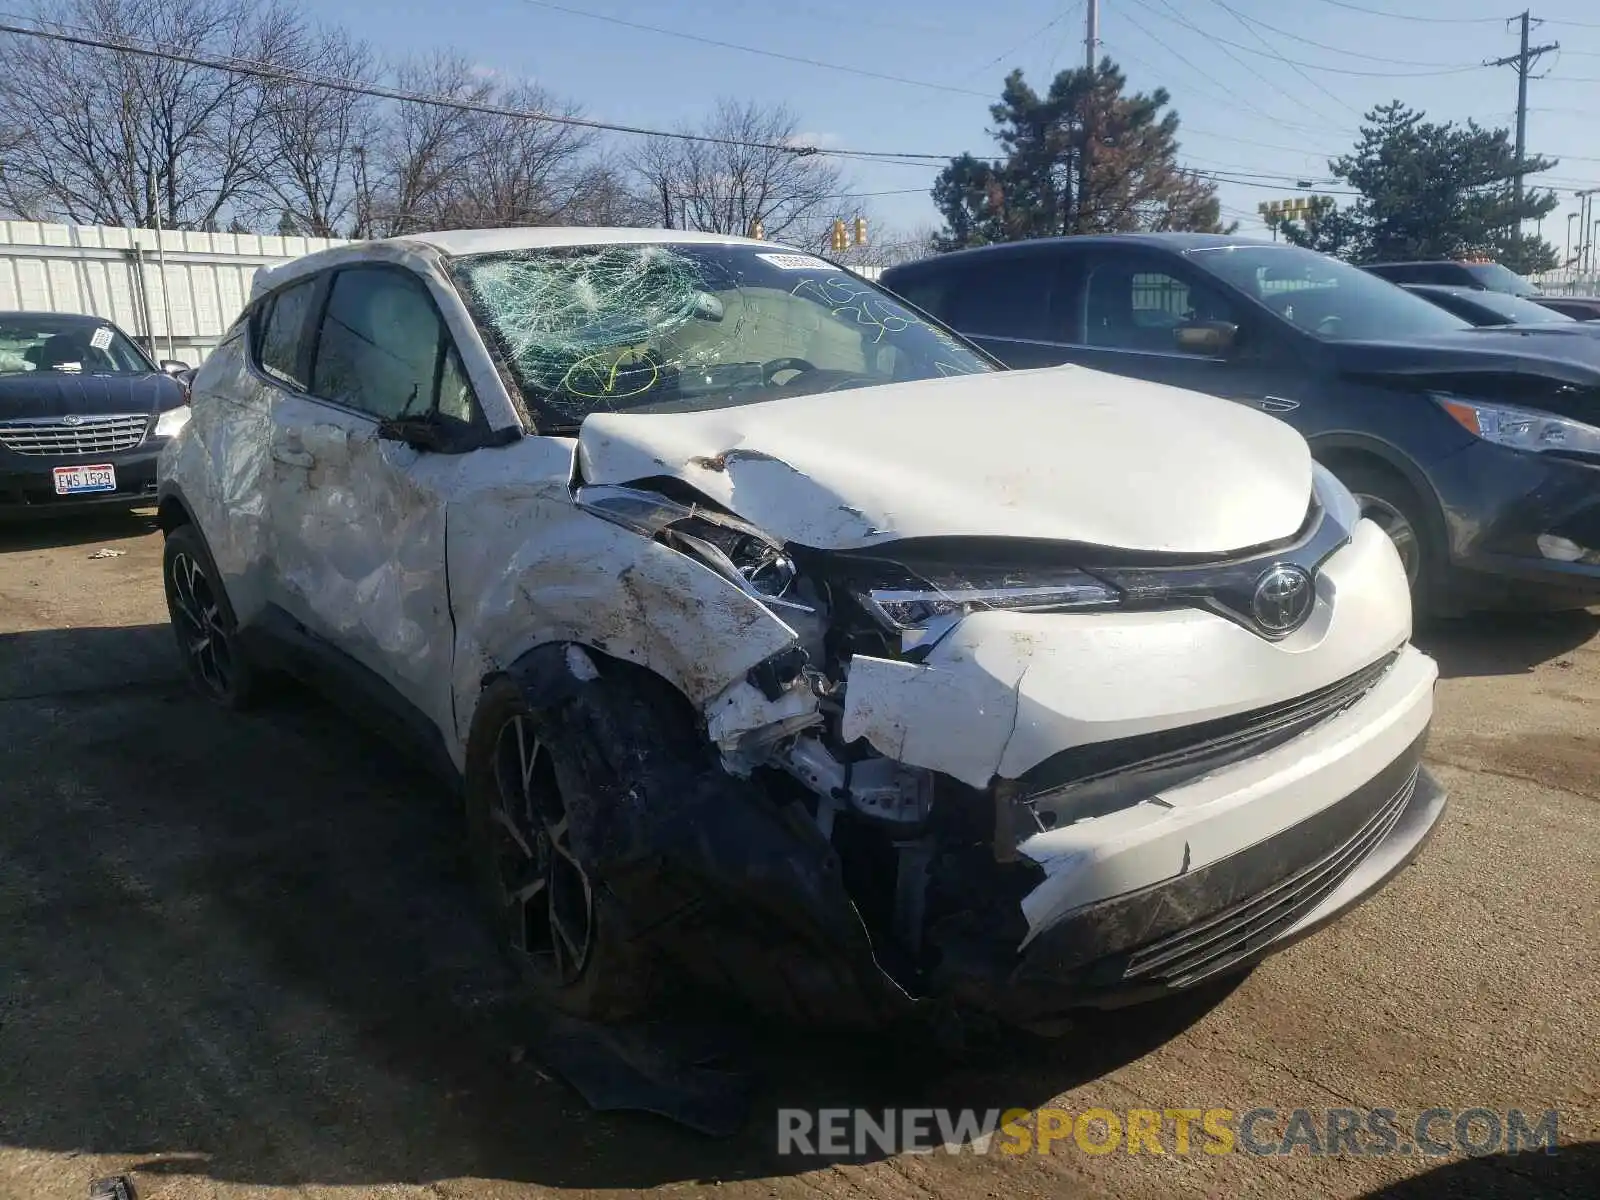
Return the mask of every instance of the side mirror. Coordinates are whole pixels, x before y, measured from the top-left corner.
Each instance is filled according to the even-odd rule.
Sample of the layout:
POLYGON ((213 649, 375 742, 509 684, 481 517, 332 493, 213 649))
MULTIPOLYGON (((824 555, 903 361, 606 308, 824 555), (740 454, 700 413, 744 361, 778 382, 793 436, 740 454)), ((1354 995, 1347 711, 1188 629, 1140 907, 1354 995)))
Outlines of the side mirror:
POLYGON ((376 432, 379 439, 401 442, 421 452, 439 451, 445 449, 447 444, 444 431, 433 413, 417 416, 386 419, 380 422, 376 432))
POLYGON ((186 363, 179 360, 163 359, 158 364, 164 373, 175 376, 181 376, 192 371, 191 367, 186 363))
POLYGON ((1231 322, 1221 321, 1203 321, 1181 325, 1174 329, 1174 340, 1177 348, 1180 352, 1218 357, 1225 357, 1232 353, 1238 338, 1239 327, 1231 322))

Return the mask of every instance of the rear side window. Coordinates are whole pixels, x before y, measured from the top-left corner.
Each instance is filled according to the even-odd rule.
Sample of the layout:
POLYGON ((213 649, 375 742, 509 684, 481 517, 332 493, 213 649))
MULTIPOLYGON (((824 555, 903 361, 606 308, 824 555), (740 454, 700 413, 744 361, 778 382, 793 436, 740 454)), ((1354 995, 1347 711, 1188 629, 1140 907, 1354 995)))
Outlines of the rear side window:
POLYGON ((261 314, 258 347, 258 362, 262 369, 272 376, 303 389, 308 387, 309 381, 304 377, 301 349, 309 311, 317 292, 317 280, 309 279, 282 290, 269 299, 261 314))
MULTIPOLYGON (((422 282, 406 270, 381 268, 348 268, 336 274, 322 322, 312 376, 313 393, 380 418, 423 415, 436 407, 441 373, 453 351, 441 320, 422 282)), ((458 365, 450 363, 449 372, 453 394, 448 407, 458 409, 469 404, 463 393, 464 381, 458 365)))
POLYGON ((952 287, 944 306, 949 312, 946 321, 962 333, 1016 339, 1049 340, 1058 336, 1050 317, 1058 265, 1055 255, 1032 253, 1008 253, 981 257, 967 264, 960 274, 960 288, 952 287))

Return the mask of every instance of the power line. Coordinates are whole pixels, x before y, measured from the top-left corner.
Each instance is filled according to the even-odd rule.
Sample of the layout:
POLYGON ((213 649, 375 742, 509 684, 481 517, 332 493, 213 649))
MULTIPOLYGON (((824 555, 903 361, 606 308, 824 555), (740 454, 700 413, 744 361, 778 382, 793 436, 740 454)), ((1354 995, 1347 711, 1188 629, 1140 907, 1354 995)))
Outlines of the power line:
MULTIPOLYGON (((1274 51, 1265 51, 1217 36, 1192 23, 1172 8, 1175 16, 1162 18, 1173 20, 1219 47, 1229 47, 1254 55, 1274 58, 1288 65, 1334 74, 1376 78, 1418 78, 1450 75, 1483 69, 1483 63, 1419 71, 1372 71, 1330 66, 1290 59, 1274 51)), ((1167 0, 1161 0, 1164 6, 1171 8, 1167 0)))
POLYGON ((1451 68, 1466 65, 1443 62, 1397 59, 1374 55, 1334 46, 1276 27, 1253 16, 1247 16, 1236 11, 1225 4, 1220 4, 1242 22, 1265 29, 1281 37, 1329 52, 1370 61, 1401 66, 1436 68, 1451 68))
POLYGON ((1360 112, 1342 98, 1318 81, 1305 73, 1300 66, 1285 56, 1268 42, 1260 32, 1234 9, 1223 0, 1212 0, 1218 6, 1231 15, 1276 58, 1289 66, 1304 80, 1343 107, 1359 116, 1360 112))
POLYGON ((322 88, 332 91, 468 112, 530 120, 624 134, 777 151, 801 157, 821 156, 868 160, 922 166, 947 160, 950 156, 910 152, 837 149, 647 128, 531 109, 461 100, 451 97, 392 88, 376 84, 288 70, 245 58, 215 58, 161 49, 120 38, 101 37, 65 32, 66 25, 49 31, 0 22, 0 33, 147 57, 269 81, 322 88))
MULTIPOLYGON (((1197 76, 1205 76, 1204 72, 1174 48, 1167 46, 1157 37, 1133 18, 1131 12, 1123 11, 1120 14, 1121 19, 1127 21, 1134 29, 1159 46, 1180 63, 1188 68, 1197 76)), ((1242 96, 1237 98, 1238 102, 1248 110, 1268 120, 1273 120, 1272 116, 1256 106, 1248 99, 1242 96)))
POLYGON ((853 75, 938 91, 992 99, 988 93, 941 83, 894 75, 726 41, 569 7, 544 0, 522 0, 532 6, 569 15, 710 46, 853 75))
POLYGON ((1422 16, 1391 12, 1350 3, 1345 0, 1319 0, 1334 7, 1369 15, 1428 24, 1499 24, 1501 19, 1496 17, 1461 18, 1422 16))
POLYGON ((1032 32, 1021 42, 977 68, 963 74, 960 78, 965 79, 989 70, 1028 46, 1051 29, 1074 16, 1082 0, 1075 1, 1053 18, 1032 32))
MULTIPOLYGON (((1188 20, 1166 0, 1159 1, 1173 16, 1169 16, 1156 10, 1145 0, 1133 0, 1137 5, 1152 15, 1168 21, 1173 21, 1206 38, 1217 41, 1226 56, 1242 68, 1293 103, 1297 104, 1313 115, 1323 120, 1327 120, 1326 114, 1320 112, 1303 98, 1289 91, 1231 52, 1220 39, 1211 39, 1210 35, 1188 20)), ((1156 38, 1157 44, 1170 51, 1164 42, 1156 38)))

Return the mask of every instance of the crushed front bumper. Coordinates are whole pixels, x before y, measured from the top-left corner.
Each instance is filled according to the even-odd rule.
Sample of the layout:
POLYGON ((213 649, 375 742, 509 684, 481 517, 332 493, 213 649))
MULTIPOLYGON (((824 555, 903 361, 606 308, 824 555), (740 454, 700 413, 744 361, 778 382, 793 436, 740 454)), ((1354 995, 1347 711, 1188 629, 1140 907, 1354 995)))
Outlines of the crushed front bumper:
POLYGON ((1357 702, 1271 749, 1154 794, 1142 804, 1033 835, 1019 843, 1020 854, 1044 873, 1021 903, 1030 927, 1019 948, 1001 955, 978 944, 954 947, 951 986, 966 1002, 1014 1024, 1045 1024, 1076 1007, 1114 1007, 1158 997, 1248 966, 1312 932, 1375 893, 1417 854, 1443 814, 1446 795, 1421 764, 1437 672, 1431 659, 1406 646, 1357 702))
POLYGON ((1437 826, 1446 805, 1445 791, 1420 763, 1421 738, 1401 759, 1344 799, 1297 826, 1216 863, 1155 886, 1075 911, 1036 937, 1021 958, 1001 1007, 1014 1019, 1028 1022, 1060 1011, 1066 998, 1075 1006, 1117 1007, 1153 999, 1245 968, 1323 927, 1377 892, 1415 857, 1437 826))

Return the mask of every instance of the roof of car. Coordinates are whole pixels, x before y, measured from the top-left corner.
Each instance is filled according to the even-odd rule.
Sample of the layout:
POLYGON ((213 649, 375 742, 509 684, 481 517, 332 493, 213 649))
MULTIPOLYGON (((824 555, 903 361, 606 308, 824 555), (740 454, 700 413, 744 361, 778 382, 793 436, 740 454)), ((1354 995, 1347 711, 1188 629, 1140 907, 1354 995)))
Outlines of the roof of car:
POLYGON ((453 230, 415 233, 393 238, 351 242, 309 254, 257 272, 252 288, 253 296, 293 279, 339 264, 366 260, 403 261, 409 256, 430 252, 451 257, 490 253, 578 246, 644 244, 743 244, 781 251, 795 249, 778 243, 720 234, 668 229, 551 226, 453 230))
POLYGON ((108 319, 87 314, 51 311, 47 310, 10 310, 0 312, 0 321, 17 318, 30 319, 49 318, 53 320, 74 321, 103 325, 112 324, 108 319))
POLYGON ((769 246, 774 244, 737 236, 669 229, 593 227, 516 227, 509 228, 453 230, 412 234, 396 241, 423 242, 450 256, 532 249, 605 244, 672 243, 741 243, 769 246))
POLYGON ((1016 252, 1043 245, 1070 244, 1076 246, 1123 246, 1134 244, 1180 253, 1196 250, 1239 246, 1295 249, 1290 244, 1236 235, 1183 232, 1134 233, 1079 235, 1031 239, 968 248, 889 268, 885 273, 897 273, 924 263, 957 260, 966 256, 982 256, 1016 252))

